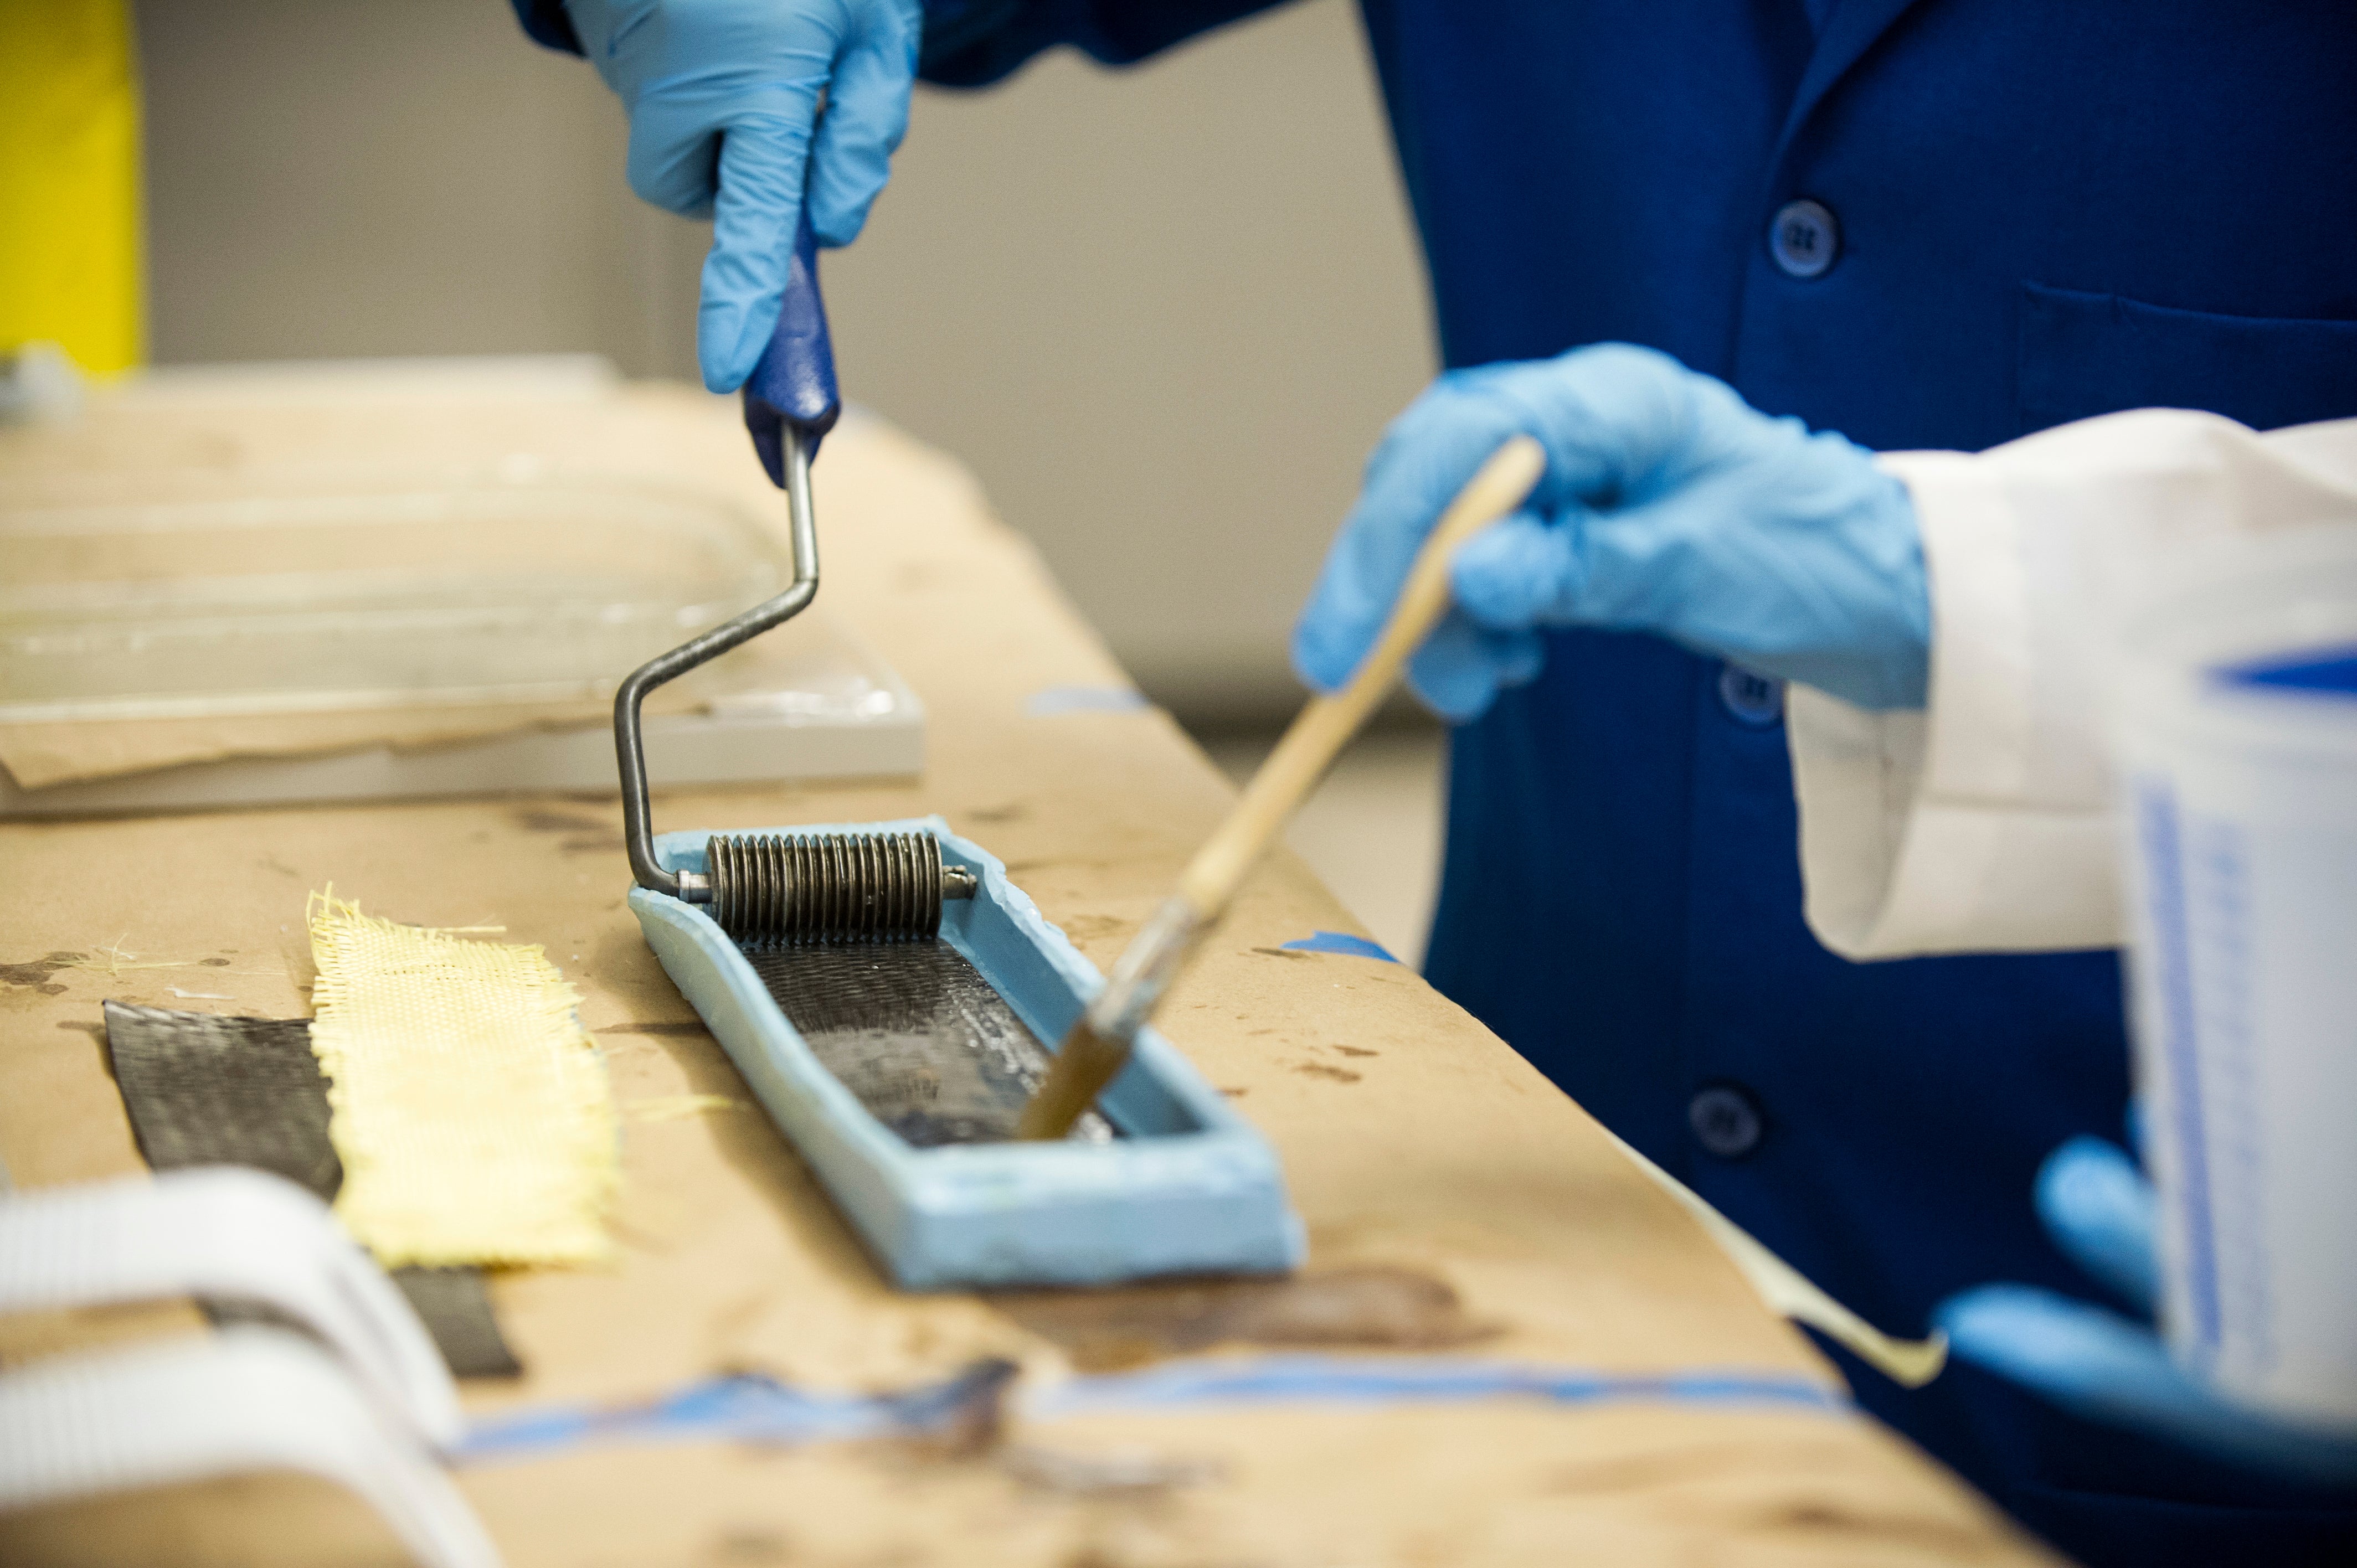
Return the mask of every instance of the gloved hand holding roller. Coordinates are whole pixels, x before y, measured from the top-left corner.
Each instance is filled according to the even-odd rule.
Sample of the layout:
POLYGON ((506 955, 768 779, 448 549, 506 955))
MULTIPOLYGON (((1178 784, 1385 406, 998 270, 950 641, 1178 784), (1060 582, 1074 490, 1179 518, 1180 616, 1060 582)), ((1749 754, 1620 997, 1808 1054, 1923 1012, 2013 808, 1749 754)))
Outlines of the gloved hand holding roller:
POLYGON ((725 393, 743 385, 771 339, 802 222, 823 248, 847 245, 857 236, 888 177, 890 156, 905 134, 923 17, 918 0, 565 0, 581 50, 622 101, 630 117, 628 179, 640 198, 676 214, 714 220, 713 244, 703 271, 698 331, 700 368, 707 388, 725 393))
POLYGON ((1125 950, 1106 983, 1063 1041, 1048 1075, 1026 1108, 1017 1135, 1028 1140, 1062 1139, 1126 1063, 1134 1042, 1200 937, 1216 921, 1254 865, 1339 753, 1380 704, 1450 607, 1450 563, 1461 546, 1521 505, 1545 469, 1546 454, 1528 436, 1510 434, 1481 460, 1417 548, 1375 637, 1338 692, 1313 699, 1292 724, 1229 816, 1190 862, 1178 888, 1125 950))

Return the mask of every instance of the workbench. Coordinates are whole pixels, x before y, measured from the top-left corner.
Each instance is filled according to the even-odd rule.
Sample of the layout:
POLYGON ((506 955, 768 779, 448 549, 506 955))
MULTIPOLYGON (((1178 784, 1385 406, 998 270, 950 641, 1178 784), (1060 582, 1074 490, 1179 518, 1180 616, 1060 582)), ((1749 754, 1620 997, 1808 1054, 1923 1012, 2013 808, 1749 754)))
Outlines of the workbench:
MULTIPOLYGON (((1310 1242, 1289 1348, 1544 1367, 1638 1378, 1710 1372, 1822 1390, 1821 1404, 1620 1393, 1592 1400, 1222 1403, 1033 1416, 1017 1393, 1001 1427, 956 1444, 874 1441, 783 1448, 688 1439, 607 1444, 462 1466, 458 1478, 512 1564, 1056 1564, 1060 1565, 2025 1562, 2040 1553, 1959 1482, 1841 1402, 1839 1378, 1579 1109, 1483 1026, 1397 963, 1281 944, 1356 924, 1297 859, 1279 852, 1255 877, 1160 1014, 1162 1030, 1275 1144, 1310 1242), (1128 1481, 1082 1461, 1133 1457, 1128 1481)), ((143 1168, 102 1047, 102 999, 274 1017, 305 1016, 304 897, 327 884, 377 915, 540 944, 578 990, 627 1120, 613 1267, 497 1276, 494 1302, 525 1377, 466 1386, 471 1414, 651 1400, 720 1370, 754 1369, 813 1389, 909 1388, 1006 1356, 1039 1388, 1070 1372, 1271 1349, 1201 1341, 1227 1286, 1197 1284, 1055 1296, 905 1295, 890 1290, 658 967, 623 903, 630 880, 610 794, 0 826, 0 1158, 20 1187, 113 1176, 143 1168), (694 1115, 630 1118, 633 1103, 731 1102, 694 1115)), ((963 469, 874 417, 855 413, 829 439, 816 470, 824 607, 880 650, 928 705, 929 758, 920 780, 659 795, 658 829, 942 817, 987 847, 1100 969, 1109 964, 1232 798, 1226 781, 1167 714, 1147 705, 963 469)), ((333 463, 542 461, 687 479, 780 514, 729 403, 675 387, 634 384, 544 397, 501 386, 293 395, 264 384, 200 395, 101 394, 75 425, 0 433, 0 485, 38 473, 333 463)), ((178 1563, 385 1561, 396 1552, 371 1518, 315 1484, 264 1477, 18 1520, 18 1547, 178 1563)), ((91 1313, 49 1327, 50 1348, 137 1333, 202 1331, 190 1311, 91 1313)))

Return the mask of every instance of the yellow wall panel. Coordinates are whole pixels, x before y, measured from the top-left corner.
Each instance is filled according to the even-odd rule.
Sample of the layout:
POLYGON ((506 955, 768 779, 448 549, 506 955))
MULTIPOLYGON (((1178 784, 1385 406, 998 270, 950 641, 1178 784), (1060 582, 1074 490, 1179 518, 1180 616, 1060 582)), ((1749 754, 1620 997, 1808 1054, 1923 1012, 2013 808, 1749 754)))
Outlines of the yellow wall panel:
POLYGON ((53 339, 88 372, 109 373, 136 366, 145 353, 139 93, 126 0, 0 0, 0 353, 29 340, 53 339))

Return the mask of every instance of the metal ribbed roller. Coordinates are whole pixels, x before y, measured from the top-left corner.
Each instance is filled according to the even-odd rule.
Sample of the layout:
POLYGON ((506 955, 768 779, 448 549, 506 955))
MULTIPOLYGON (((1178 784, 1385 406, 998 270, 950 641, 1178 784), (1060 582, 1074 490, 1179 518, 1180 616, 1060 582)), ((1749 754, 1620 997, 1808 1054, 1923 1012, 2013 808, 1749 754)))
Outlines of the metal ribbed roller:
POLYGON ((931 833, 912 832, 862 834, 715 835, 707 843, 709 911, 724 929, 747 948, 929 940, 938 935, 942 900, 973 897, 977 884, 971 871, 943 863, 939 843, 931 833))

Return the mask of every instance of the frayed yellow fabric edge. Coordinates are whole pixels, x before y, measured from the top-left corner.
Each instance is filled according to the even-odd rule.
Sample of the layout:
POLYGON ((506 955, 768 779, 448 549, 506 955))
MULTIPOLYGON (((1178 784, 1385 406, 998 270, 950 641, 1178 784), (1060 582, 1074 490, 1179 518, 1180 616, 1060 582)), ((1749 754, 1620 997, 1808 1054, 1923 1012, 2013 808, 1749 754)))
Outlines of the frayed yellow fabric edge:
POLYGON ((612 1252, 604 1220, 619 1182, 619 1120, 602 1058, 576 1017, 580 998, 538 947, 500 944, 370 917, 329 889, 311 895, 306 911, 317 972, 311 1045, 329 1084, 330 1137, 346 1172, 334 1208, 346 1229, 385 1265, 573 1264, 603 1262, 612 1252))

